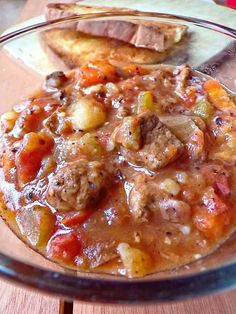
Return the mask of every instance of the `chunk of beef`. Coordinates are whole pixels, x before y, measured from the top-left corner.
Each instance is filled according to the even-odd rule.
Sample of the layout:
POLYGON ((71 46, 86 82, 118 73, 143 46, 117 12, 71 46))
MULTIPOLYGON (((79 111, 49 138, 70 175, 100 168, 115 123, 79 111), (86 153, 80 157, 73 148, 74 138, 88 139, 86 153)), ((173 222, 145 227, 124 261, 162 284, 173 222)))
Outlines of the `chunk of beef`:
POLYGON ((80 210, 85 210, 88 206, 92 206, 94 202, 98 201, 100 194, 105 185, 105 181, 106 173, 103 166, 100 162, 95 161, 89 162, 85 159, 81 159, 76 161, 68 163, 58 171, 58 173, 54 176, 49 184, 47 192, 47 201, 54 207, 59 211, 80 210))
POLYGON ((150 183, 150 181, 148 185, 144 175, 142 174, 136 176, 132 190, 130 191, 129 198, 129 205, 130 211, 133 217, 137 220, 141 222, 144 222, 148 220, 151 210, 153 207, 155 201, 154 198, 153 184, 150 183))
POLYGON ((160 184, 155 178, 153 179, 148 178, 145 174, 138 174, 135 178, 133 183, 133 187, 129 195, 129 205, 130 211, 133 216, 136 220, 140 222, 144 222, 148 220, 150 216, 151 212, 161 211, 160 212, 162 219, 172 222, 177 223, 187 223, 191 216, 191 211, 190 207, 187 203, 172 197, 172 196, 167 193, 160 188, 160 184))
POLYGON ((181 90, 182 88, 186 87, 187 83, 187 81, 190 77, 191 73, 191 69, 187 64, 186 66, 185 64, 175 68, 173 72, 176 77, 176 87, 181 90))
POLYGON ((181 153, 183 149, 183 145, 177 138, 165 125, 161 123, 156 115, 150 112, 146 112, 134 117, 129 117, 129 119, 133 119, 135 123, 130 123, 131 127, 130 132, 127 131, 127 124, 125 129, 126 135, 122 137, 122 131, 124 128, 124 123, 121 124, 120 129, 114 131, 113 136, 116 142, 122 144, 121 151, 122 155, 130 162, 136 165, 141 166, 153 171, 164 167, 168 164, 176 159, 181 153), (128 137, 133 138, 135 133, 135 139, 138 145, 133 145, 128 148, 127 143, 131 143, 128 137))

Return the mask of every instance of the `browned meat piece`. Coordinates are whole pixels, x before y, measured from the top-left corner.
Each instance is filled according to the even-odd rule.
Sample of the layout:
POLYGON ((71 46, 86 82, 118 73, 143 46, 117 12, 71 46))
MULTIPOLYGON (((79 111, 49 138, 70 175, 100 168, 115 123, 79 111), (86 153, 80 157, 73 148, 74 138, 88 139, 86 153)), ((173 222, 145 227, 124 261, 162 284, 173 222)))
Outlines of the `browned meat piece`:
POLYGON ((191 69, 187 64, 186 66, 185 64, 175 68, 173 72, 176 77, 177 89, 181 89, 185 87, 188 79, 189 79, 191 73, 191 69))
POLYGON ((140 222, 144 222, 148 220, 151 213, 152 212, 160 211, 161 217, 165 220, 176 223, 188 223, 191 216, 191 211, 190 206, 186 203, 182 201, 175 198, 169 194, 163 191, 160 187, 160 183, 155 179, 149 179, 145 174, 140 174, 135 177, 133 184, 133 187, 129 195, 129 205, 130 211, 133 216, 136 220, 140 222))
POLYGON ((155 193, 154 193, 152 184, 147 184, 147 182, 144 175, 140 174, 142 175, 137 175, 136 179, 135 177, 134 185, 130 193, 129 198, 129 205, 130 211, 133 217, 137 220, 141 222, 143 222, 147 221, 155 201, 153 197, 155 193))
POLYGON ((62 87, 62 86, 67 80, 67 78, 65 74, 61 71, 56 71, 46 76, 46 83, 45 81, 46 88, 58 88, 62 87))
POLYGON ((79 210, 83 210, 92 205, 92 204, 99 199, 99 195, 105 184, 106 173, 101 163, 96 161, 89 162, 84 159, 81 159, 74 162, 69 163, 59 170, 57 174, 54 176, 49 184, 46 197, 48 202, 59 211, 79 210))
POLYGON ((122 123, 114 132, 112 136, 116 142, 122 144, 121 151, 122 155, 130 162, 136 165, 141 166, 153 171, 164 167, 168 164, 176 159, 181 153, 183 149, 183 145, 169 129, 163 124, 159 120, 155 113, 147 112, 137 116, 125 118, 122 123))

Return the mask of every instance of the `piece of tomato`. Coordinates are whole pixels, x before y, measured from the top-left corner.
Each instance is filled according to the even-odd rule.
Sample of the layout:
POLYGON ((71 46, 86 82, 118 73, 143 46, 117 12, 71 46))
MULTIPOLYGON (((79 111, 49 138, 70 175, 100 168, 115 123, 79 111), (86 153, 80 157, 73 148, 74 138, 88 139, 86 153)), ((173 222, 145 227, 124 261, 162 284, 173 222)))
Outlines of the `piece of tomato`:
POLYGON ((115 81, 117 76, 116 69, 114 66, 107 62, 101 61, 93 61, 95 62, 90 62, 90 63, 81 67, 78 73, 79 73, 79 80, 80 86, 85 87, 102 83, 110 82, 115 81))
POLYGON ((224 233, 225 228, 230 222, 230 218, 231 216, 229 211, 226 211, 221 213, 217 215, 215 215, 207 211, 207 209, 203 207, 200 207, 194 210, 193 221, 196 228, 207 236, 210 237, 218 237, 223 235, 224 233))
POLYGON ((219 165, 209 164, 210 165, 205 165, 201 167, 201 170, 208 184, 213 186, 215 190, 224 196, 226 196, 230 194, 230 189, 228 177, 228 173, 223 167, 219 165))
POLYGON ((73 263, 75 259, 75 257, 79 255, 81 250, 81 243, 76 233, 74 232, 69 232, 71 233, 61 234, 57 235, 50 241, 48 249, 48 256, 54 260, 61 262, 69 263, 73 263))
POLYGON ((197 94, 197 91, 195 87, 193 86, 189 86, 189 88, 188 86, 184 92, 183 91, 182 97, 184 101, 183 105, 188 108, 189 108, 195 105, 197 97, 196 92, 197 94))
POLYGON ((46 134, 42 133, 34 133, 32 132, 25 135, 22 142, 20 148, 16 154, 15 162, 17 169, 17 174, 19 183, 24 183, 28 182, 32 180, 36 177, 37 173, 41 166, 42 160, 45 156, 49 154, 54 144, 53 139, 46 134))
POLYGON ((61 221, 63 225, 67 226, 68 227, 72 227, 83 223, 91 216, 92 212, 91 210, 87 210, 89 211, 78 212, 74 213, 66 214, 61 221))

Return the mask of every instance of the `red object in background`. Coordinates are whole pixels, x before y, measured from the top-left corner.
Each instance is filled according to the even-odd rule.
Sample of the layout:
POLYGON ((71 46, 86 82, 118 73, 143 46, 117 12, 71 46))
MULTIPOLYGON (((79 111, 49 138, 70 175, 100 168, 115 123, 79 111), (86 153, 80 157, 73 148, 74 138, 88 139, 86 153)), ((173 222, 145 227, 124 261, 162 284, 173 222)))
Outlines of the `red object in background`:
POLYGON ((236 10, 236 0, 228 0, 226 1, 227 5, 228 6, 232 8, 235 8, 236 10))

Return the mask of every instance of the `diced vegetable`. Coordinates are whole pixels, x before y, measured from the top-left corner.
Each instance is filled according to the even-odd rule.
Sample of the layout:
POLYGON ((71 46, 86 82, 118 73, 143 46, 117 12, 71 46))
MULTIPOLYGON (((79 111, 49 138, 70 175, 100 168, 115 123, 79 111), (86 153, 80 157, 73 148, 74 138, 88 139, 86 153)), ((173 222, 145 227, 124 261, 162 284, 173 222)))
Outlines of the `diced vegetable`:
POLYGON ((205 121, 209 120, 212 115, 214 111, 213 107, 212 106, 207 100, 202 100, 198 102, 194 109, 194 113, 204 120, 205 121))
POLYGON ((2 131, 7 133, 11 131, 14 127, 16 119, 17 119, 18 115, 15 111, 10 111, 3 114, 2 115, 0 120, 1 124, 1 127, 2 131))
POLYGON ((49 175, 55 169, 56 165, 56 164, 55 160, 53 156, 46 156, 46 157, 42 159, 41 166, 41 167, 37 175, 37 178, 41 179, 49 175))
POLYGON ((113 82, 108 82, 105 86, 106 91, 110 94, 114 94, 119 92, 119 90, 116 84, 112 83, 113 82))
POLYGON ((207 164, 209 165, 204 165, 201 167, 201 171, 205 178, 208 184, 214 187, 218 192, 224 196, 228 196, 230 193, 229 179, 229 175, 227 171, 222 166, 215 164, 207 164))
POLYGON ((177 182, 183 184, 187 183, 188 178, 188 174, 186 172, 182 171, 178 171, 177 173, 176 171, 176 176, 175 174, 177 182))
POLYGON ((100 84, 102 83, 99 84, 90 86, 84 89, 83 92, 87 95, 92 94, 90 93, 95 93, 103 91, 105 91, 105 89, 104 84, 100 84))
POLYGON ((175 180, 168 178, 166 179, 160 183, 160 187, 161 189, 169 194, 176 196, 180 191, 180 187, 178 183, 175 180))
POLYGON ((182 39, 185 31, 182 27, 176 27, 175 31, 174 42, 177 43, 182 39))
POLYGON ((209 80, 205 82, 203 86, 206 91, 208 95, 209 101, 218 109, 224 111, 232 110, 235 111, 236 109, 236 107, 234 103, 230 98, 226 91, 221 85, 218 81, 214 80, 209 80))
POLYGON ((93 99, 88 97, 85 97, 81 98, 72 104, 68 109, 69 116, 71 117, 72 124, 74 128, 73 129, 86 131, 97 128, 106 122, 106 114, 100 104, 93 99))
POLYGON ((190 159, 195 160, 204 159, 204 151, 205 141, 204 134, 196 124, 193 119, 187 116, 181 115, 171 115, 169 116, 159 116, 160 119, 176 136, 178 138, 186 145, 187 151, 190 159))
POLYGON ((132 248, 129 244, 125 243, 120 243, 117 248, 118 252, 120 255, 122 261, 125 268, 126 274, 129 278, 141 277, 145 275, 151 271, 152 264, 150 256, 144 252, 139 249, 135 248, 132 248))
POLYGON ((219 144, 217 148, 217 145, 214 150, 213 149, 210 155, 210 158, 214 160, 220 160, 224 162, 231 162, 235 160, 236 160, 236 131, 230 131, 232 132, 227 132, 224 134, 220 134, 222 135, 217 138, 219 144))
POLYGON ((21 137, 25 134, 29 132, 33 132, 37 130, 42 120, 45 116, 45 112, 41 106, 35 104, 35 106, 31 102, 20 114, 18 117, 14 126, 13 133, 14 131, 15 136, 21 137))
POLYGON ((90 217, 93 212, 94 211, 88 210, 84 211, 76 212, 66 214, 61 221, 62 224, 68 227, 72 227, 83 223, 90 217))
POLYGON ((81 250, 81 243, 79 239, 77 234, 73 232, 68 233, 56 235, 50 242, 48 249, 48 253, 49 257, 53 259, 60 262, 71 263, 73 264, 76 256, 80 254, 81 250))
POLYGON ((137 150, 140 148, 141 142, 141 134, 139 125, 137 119, 134 117, 125 117, 121 123, 114 131, 112 135, 112 137, 115 141, 116 142, 121 144, 125 147, 129 149, 137 150))
POLYGON ((194 131, 198 129, 198 127, 190 117, 182 115, 169 115, 167 116, 160 116, 159 119, 184 143, 188 142, 189 137, 194 131))
POLYGON ((19 150, 17 151, 15 161, 16 166, 17 170, 18 179, 20 183, 25 183, 35 179, 37 173, 41 166, 42 161, 45 156, 49 154, 54 144, 54 143, 51 137, 44 133, 34 133, 32 132, 25 135, 19 150))
POLYGON ((140 92, 138 96, 137 111, 138 114, 148 110, 153 111, 155 110, 155 106, 152 93, 149 91, 142 91, 144 92, 140 92))
POLYGON ((102 151, 102 148, 99 142, 95 136, 90 133, 87 133, 81 137, 79 141, 79 144, 84 152, 88 155, 91 156, 96 156, 101 155, 102 151))
POLYGON ((195 106, 196 100, 197 99, 196 92, 197 92, 195 87, 191 86, 187 87, 186 88, 182 94, 182 97, 184 101, 183 105, 188 108, 193 106, 194 104, 195 106))
POLYGON ((206 235, 206 236, 211 237, 213 236, 216 237, 222 236, 224 229, 230 222, 230 213, 229 211, 223 212, 219 214, 216 215, 207 211, 207 209, 202 207, 198 207, 195 211, 193 217, 193 221, 195 226, 198 230, 206 235))
POLYGON ((95 61, 97 62, 91 62, 87 65, 82 66, 79 71, 79 82, 82 87, 86 87, 97 84, 101 83, 105 83, 109 81, 114 81, 116 78, 116 68, 112 65, 107 62, 99 61, 95 61))
POLYGON ((188 225, 181 225, 180 224, 179 229, 184 235, 189 235, 191 232, 191 227, 188 225))
POLYGON ((55 227, 55 218, 49 209, 49 208, 38 205, 26 208, 22 208, 16 215, 16 221, 21 232, 27 239, 32 245, 38 248, 47 244, 48 239, 49 239, 53 232, 55 227))

